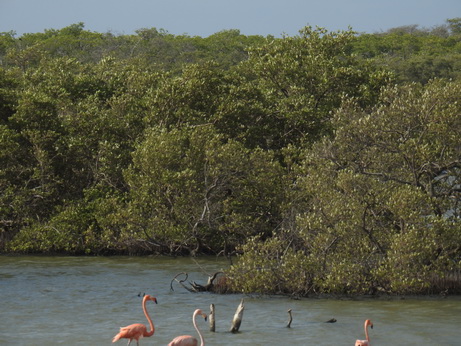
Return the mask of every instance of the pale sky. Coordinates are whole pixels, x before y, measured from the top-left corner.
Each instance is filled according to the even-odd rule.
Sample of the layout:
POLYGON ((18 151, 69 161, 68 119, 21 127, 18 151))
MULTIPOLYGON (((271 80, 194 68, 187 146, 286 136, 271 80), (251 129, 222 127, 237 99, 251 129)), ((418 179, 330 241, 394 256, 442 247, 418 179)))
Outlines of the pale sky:
POLYGON ((243 35, 296 35, 300 29, 308 25, 323 27, 330 31, 347 30, 350 25, 354 31, 373 33, 400 26, 417 24, 421 28, 428 28, 445 24, 446 19, 461 17, 461 0, 277 0, 107 0, 0 0, 0 32, 15 31, 19 36, 25 33, 33 33, 42 32, 46 29, 60 29, 69 25, 84 22, 86 30, 103 33, 110 32, 114 34, 132 34, 138 29, 155 27, 176 35, 184 34, 205 37, 226 29, 239 29, 243 35))

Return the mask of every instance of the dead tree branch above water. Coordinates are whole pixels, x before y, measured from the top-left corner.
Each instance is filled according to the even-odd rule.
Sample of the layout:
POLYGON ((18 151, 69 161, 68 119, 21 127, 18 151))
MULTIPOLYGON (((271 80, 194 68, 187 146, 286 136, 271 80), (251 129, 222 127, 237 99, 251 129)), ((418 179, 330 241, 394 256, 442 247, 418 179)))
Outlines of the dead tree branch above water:
POLYGON ((207 283, 204 285, 198 283, 194 281, 189 281, 190 288, 184 284, 188 277, 188 273, 184 272, 178 273, 172 280, 170 284, 170 288, 172 291, 174 290, 172 285, 173 281, 177 281, 184 288, 191 292, 218 292, 221 290, 216 288, 222 285, 216 285, 215 282, 219 274, 223 274, 223 272, 219 271, 208 277, 207 283), (186 278, 182 280, 178 280, 177 277, 181 275, 186 275, 186 278))
POLYGON ((184 286, 184 282, 188 279, 188 273, 186 272, 182 272, 180 273, 179 273, 171 280, 170 285, 170 290, 173 291, 174 291, 173 286, 173 281, 174 281, 178 282, 181 286, 190 291, 193 292, 190 288, 185 285, 184 286), (181 275, 185 275, 186 276, 185 279, 181 280, 178 280, 177 277, 181 275))

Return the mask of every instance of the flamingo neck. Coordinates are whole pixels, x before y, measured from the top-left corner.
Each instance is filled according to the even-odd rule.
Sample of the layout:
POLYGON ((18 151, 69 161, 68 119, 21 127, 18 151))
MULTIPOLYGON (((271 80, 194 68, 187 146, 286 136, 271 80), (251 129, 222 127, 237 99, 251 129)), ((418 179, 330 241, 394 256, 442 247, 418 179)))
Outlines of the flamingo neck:
POLYGON ((368 329, 368 325, 366 323, 364 327, 365 331, 366 339, 369 343, 370 340, 369 339, 368 329))
POLYGON ((195 313, 194 312, 193 320, 193 324, 196 330, 199 335, 201 344, 199 345, 204 346, 205 346, 205 344, 203 336, 200 331, 198 327, 196 322, 196 318, 197 314, 195 313))
POLYGON ((151 336, 154 334, 155 330, 155 328, 151 318, 147 311, 146 305, 147 301, 147 299, 144 299, 143 302, 143 310, 146 317, 149 323, 150 327, 150 331, 145 334, 144 336, 146 337, 151 336))

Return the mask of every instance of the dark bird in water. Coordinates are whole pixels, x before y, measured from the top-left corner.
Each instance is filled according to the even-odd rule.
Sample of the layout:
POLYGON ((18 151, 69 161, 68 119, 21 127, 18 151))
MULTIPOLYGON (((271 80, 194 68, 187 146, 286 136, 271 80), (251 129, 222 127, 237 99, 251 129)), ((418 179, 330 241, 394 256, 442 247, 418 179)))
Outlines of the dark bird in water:
POLYGON ((338 321, 334 318, 331 319, 325 322, 326 323, 334 323, 338 321))
POLYGON ((292 313, 291 315, 292 310, 290 308, 287 312, 289 315, 289 319, 287 323, 286 327, 289 328, 291 327, 292 319, 292 313))

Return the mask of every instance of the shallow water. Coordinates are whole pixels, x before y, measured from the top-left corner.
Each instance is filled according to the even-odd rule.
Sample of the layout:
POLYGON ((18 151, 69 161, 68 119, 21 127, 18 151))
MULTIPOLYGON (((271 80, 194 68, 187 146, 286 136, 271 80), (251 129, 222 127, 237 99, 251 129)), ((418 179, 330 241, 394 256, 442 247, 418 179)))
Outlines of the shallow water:
MULTIPOLYGON (((370 331, 372 345, 461 345, 461 297, 402 299, 365 299, 347 300, 314 298, 297 300, 281 297, 266 297, 237 295, 218 295, 206 293, 190 293, 177 284, 173 285, 175 291, 170 291, 170 282, 177 273, 185 271, 189 273, 189 280, 204 284, 208 274, 228 267, 227 262, 221 259, 209 258, 192 259, 188 258, 175 259, 159 257, 22 257, 0 257, 0 345, 111 345, 112 337, 118 332, 119 327, 138 322, 148 324, 142 312, 140 293, 148 293, 158 298, 158 305, 148 301, 148 308, 156 328, 154 336, 141 340, 139 345, 166 345, 175 336, 185 334, 195 335, 190 316, 197 307, 208 313, 210 304, 214 302, 216 309, 216 333, 210 333, 208 323, 199 318, 198 323, 204 335, 207 345, 277 345, 285 343, 292 345, 353 345, 357 338, 364 339, 363 322, 367 317, 373 321, 374 329, 370 331), (239 334, 228 333, 235 310, 243 297, 245 301, 245 309, 239 334), (285 327, 288 318, 287 309, 293 310, 293 321, 290 329, 285 327), (336 318, 336 323, 323 323, 331 318, 336 318)), ((126 340, 121 340, 115 345, 126 345, 126 340)))

